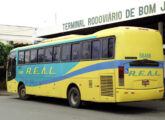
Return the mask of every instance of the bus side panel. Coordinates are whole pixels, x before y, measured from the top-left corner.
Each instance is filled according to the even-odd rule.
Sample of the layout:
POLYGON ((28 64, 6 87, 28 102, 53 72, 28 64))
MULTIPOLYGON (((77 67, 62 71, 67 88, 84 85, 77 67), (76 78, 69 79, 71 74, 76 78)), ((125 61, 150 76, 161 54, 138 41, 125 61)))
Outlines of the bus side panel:
MULTIPOLYGON (((79 87, 81 95, 81 99, 87 101, 102 102, 111 101, 115 101, 115 97, 115 93, 113 93, 114 96, 102 95, 101 94, 101 90, 102 84, 101 84, 101 79, 105 79, 106 80, 102 80, 102 83, 105 85, 108 85, 104 82, 106 82, 109 84, 110 84, 107 78, 112 78, 113 83, 115 83, 114 80, 114 73, 113 62, 107 60, 104 60, 100 61, 87 61, 81 62, 74 68, 69 72, 72 72, 82 68, 88 68, 87 69, 87 71, 89 71, 74 77, 67 80, 66 80, 68 85, 73 82, 77 84, 79 87), (96 70, 98 69, 97 67, 101 68, 100 70, 96 70), (95 68, 91 71, 89 70, 93 68, 95 68), (113 69, 110 69, 111 67, 113 69), (109 69, 107 69, 108 67, 109 69)), ((113 89, 112 92, 115 92, 115 84, 113 84, 112 89, 113 89)), ((104 93, 105 92, 111 92, 107 90, 102 89, 104 93)), ((103 86, 105 87, 107 86, 103 86)), ((109 87, 108 89, 110 89, 109 87)))
MULTIPOLYGON (((111 61, 103 61, 91 62, 87 61, 85 62, 81 62, 78 64, 64 75, 64 76, 68 75, 72 75, 72 77, 67 77, 69 78, 58 81, 42 85, 32 86, 26 87, 27 89, 27 93, 29 94, 45 96, 56 97, 63 98, 67 98, 67 90, 69 85, 73 83, 76 84, 80 91, 81 95, 81 99, 86 101, 103 102, 114 102, 115 100, 115 87, 114 69, 104 69, 104 67, 106 67, 107 67, 107 63, 111 63, 111 61), (96 70, 97 68, 97 66, 102 67, 103 67, 102 69, 100 70, 96 70), (111 85, 111 88, 110 88, 106 89, 107 85, 111 85), (105 63, 106 66, 102 66, 104 65, 104 64, 105 63), (111 93, 112 95, 109 94, 110 91, 111 93), (109 89, 110 89, 112 90, 109 91, 109 89)), ((44 80, 46 81, 46 74, 43 79, 44 80)), ((111 65, 109 66, 110 68, 111 66, 111 65)))

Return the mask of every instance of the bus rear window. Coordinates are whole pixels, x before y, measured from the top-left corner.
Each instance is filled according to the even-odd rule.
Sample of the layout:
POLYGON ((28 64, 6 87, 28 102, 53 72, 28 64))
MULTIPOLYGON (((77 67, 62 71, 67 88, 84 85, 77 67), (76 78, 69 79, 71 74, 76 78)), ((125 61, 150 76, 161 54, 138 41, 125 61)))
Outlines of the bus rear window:
POLYGON ((141 60, 137 61, 132 61, 130 64, 130 66, 136 67, 140 66, 145 67, 158 67, 159 65, 159 63, 154 61, 148 60, 141 60))

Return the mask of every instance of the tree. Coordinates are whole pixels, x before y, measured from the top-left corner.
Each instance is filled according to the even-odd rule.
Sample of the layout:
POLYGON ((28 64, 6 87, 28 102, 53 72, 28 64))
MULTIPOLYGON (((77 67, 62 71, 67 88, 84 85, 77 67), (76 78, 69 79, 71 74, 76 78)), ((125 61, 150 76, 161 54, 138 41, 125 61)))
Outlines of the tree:
POLYGON ((0 71, 1 71, 0 74, 0 89, 6 89, 6 81, 5 77, 7 76, 5 76, 6 70, 6 65, 7 57, 10 52, 10 50, 14 48, 14 46, 12 45, 8 45, 10 44, 6 45, 0 42, 0 66, 4 66, 4 68, 1 68, 0 71))
POLYGON ((9 55, 10 50, 14 48, 14 46, 12 45, 8 45, 10 44, 6 45, 0 42, 0 66, 3 66, 6 61, 7 57, 8 53, 9 55))

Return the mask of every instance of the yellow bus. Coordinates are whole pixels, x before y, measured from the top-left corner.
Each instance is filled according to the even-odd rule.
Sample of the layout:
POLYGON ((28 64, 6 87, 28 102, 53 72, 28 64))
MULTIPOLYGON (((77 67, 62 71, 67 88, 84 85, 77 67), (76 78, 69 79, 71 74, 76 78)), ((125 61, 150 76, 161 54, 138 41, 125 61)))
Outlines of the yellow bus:
POLYGON ((90 35, 72 35, 50 39, 38 44, 24 47, 17 48, 11 51, 8 62, 7 81, 7 88, 8 92, 17 93, 21 99, 27 99, 30 95, 45 96, 68 99, 69 105, 72 107, 79 107, 83 101, 88 101, 106 103, 111 103, 135 101, 151 100, 156 99, 161 99, 164 93, 163 78, 163 48, 161 34, 156 30, 137 27, 118 27, 114 28, 102 30, 90 35))

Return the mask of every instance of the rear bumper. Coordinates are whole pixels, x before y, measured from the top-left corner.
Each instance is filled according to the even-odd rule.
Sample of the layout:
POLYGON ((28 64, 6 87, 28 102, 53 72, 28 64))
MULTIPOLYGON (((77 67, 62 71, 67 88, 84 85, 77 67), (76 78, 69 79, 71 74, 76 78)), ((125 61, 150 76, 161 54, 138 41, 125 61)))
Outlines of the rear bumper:
POLYGON ((116 102, 125 102, 136 101, 151 100, 158 99, 162 99, 164 94, 164 88, 158 88, 156 89, 139 90, 134 90, 120 89, 116 89, 116 102))

